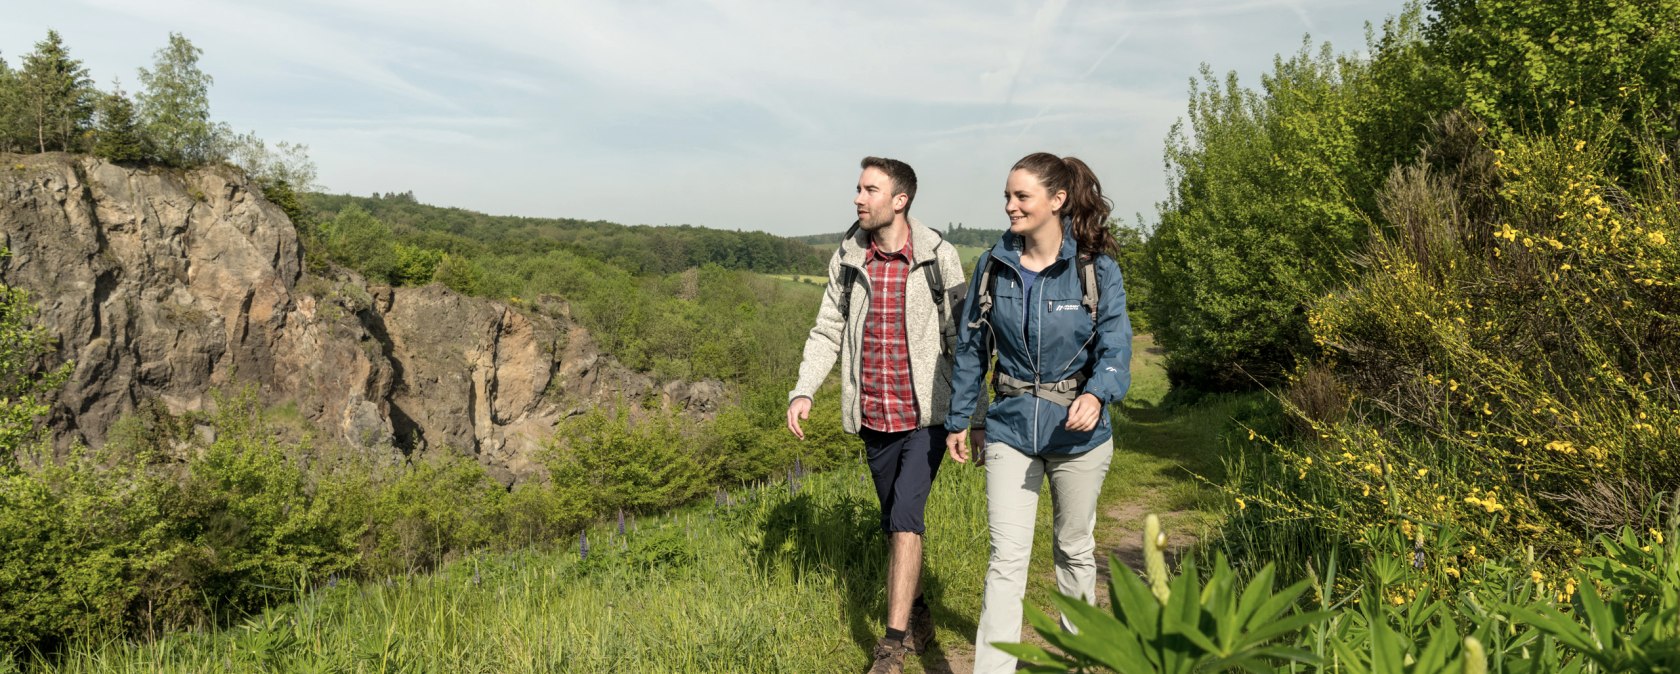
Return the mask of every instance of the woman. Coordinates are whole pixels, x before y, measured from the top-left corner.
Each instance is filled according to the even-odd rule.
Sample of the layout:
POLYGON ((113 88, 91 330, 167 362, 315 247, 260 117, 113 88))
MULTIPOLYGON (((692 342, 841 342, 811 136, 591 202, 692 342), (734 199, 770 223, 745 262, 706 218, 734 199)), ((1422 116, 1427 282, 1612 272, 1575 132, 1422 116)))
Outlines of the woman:
POLYGON ((1121 273, 1112 256, 1118 245, 1105 225, 1111 206, 1089 166, 1075 158, 1035 152, 1016 163, 1009 174, 1005 193, 1010 229, 978 261, 968 293, 965 325, 960 329, 948 420, 947 452, 957 463, 969 460, 968 429, 993 348, 997 356, 993 399, 983 427, 974 428, 978 464, 986 466, 991 553, 976 643, 975 674, 1014 671, 1015 659, 990 645, 1021 640, 1022 608, 1040 485, 1048 475, 1054 510, 1054 559, 1060 592, 1092 601, 1095 591, 1095 505, 1114 450, 1107 406, 1122 399, 1130 384, 1131 331, 1121 273))

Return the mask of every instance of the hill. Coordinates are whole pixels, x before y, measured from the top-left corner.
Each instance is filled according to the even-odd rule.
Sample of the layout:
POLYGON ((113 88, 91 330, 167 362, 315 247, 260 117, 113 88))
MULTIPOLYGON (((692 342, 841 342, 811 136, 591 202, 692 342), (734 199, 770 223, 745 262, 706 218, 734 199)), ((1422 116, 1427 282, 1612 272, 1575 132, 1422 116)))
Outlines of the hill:
POLYGON ((379 194, 367 197, 311 193, 304 197, 305 205, 325 221, 353 206, 390 225, 399 238, 426 247, 455 252, 480 252, 504 255, 562 250, 612 263, 634 274, 668 274, 713 263, 723 268, 768 273, 821 273, 827 257, 800 242, 760 232, 730 231, 685 225, 673 226, 623 225, 606 221, 490 215, 459 208, 435 206, 419 203, 411 192, 379 194))

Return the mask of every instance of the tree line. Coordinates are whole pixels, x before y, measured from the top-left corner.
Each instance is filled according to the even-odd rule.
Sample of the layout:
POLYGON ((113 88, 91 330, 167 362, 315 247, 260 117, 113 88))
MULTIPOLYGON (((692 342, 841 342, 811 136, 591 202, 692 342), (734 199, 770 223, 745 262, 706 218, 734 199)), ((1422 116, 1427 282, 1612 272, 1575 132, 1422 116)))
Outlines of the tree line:
POLYGON ((107 91, 98 89, 88 68, 74 57, 58 32, 50 29, 45 37, 19 59, 15 68, 0 56, 0 152, 33 153, 55 152, 88 153, 116 162, 160 164, 185 168, 221 162, 233 163, 264 184, 284 183, 306 190, 317 176, 305 145, 281 141, 271 147, 253 133, 236 133, 228 124, 212 120, 208 93, 214 79, 197 65, 203 52, 181 34, 171 32, 167 44, 155 52, 153 65, 136 71, 140 88, 131 95, 115 78, 107 91))
POLYGON ((375 194, 370 196, 311 194, 304 199, 323 222, 355 209, 388 225, 409 243, 444 253, 469 256, 541 254, 560 249, 613 264, 633 274, 670 274, 712 263, 726 269, 778 274, 820 274, 825 267, 826 255, 794 240, 761 232, 721 230, 687 225, 671 226, 625 225, 597 220, 489 215, 465 209, 419 204, 412 192, 375 194))

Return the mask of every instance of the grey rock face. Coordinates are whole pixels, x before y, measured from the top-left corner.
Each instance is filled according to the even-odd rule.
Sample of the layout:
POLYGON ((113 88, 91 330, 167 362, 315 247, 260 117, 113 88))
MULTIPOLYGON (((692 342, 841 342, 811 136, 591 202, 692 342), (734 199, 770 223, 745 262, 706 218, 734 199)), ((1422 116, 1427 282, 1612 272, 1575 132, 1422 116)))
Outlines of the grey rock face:
POLYGON ((268 404, 293 403, 303 417, 344 443, 386 451, 457 451, 472 454, 506 482, 536 473, 536 453, 559 419, 594 406, 658 395, 664 401, 704 415, 714 412, 726 394, 718 383, 669 382, 656 394, 654 381, 620 366, 596 350, 585 332, 570 323, 562 300, 545 298, 535 311, 518 311, 499 302, 461 296, 441 287, 368 289, 352 273, 328 280, 305 275, 297 232, 284 214, 232 169, 210 168, 187 171, 130 169, 85 156, 0 154, 0 242, 11 254, 0 260, 0 282, 29 290, 40 308, 40 321, 59 338, 58 359, 76 362, 70 380, 59 393, 51 421, 61 445, 80 440, 97 447, 112 423, 147 398, 161 400, 174 413, 211 409, 215 390, 249 385, 268 404))

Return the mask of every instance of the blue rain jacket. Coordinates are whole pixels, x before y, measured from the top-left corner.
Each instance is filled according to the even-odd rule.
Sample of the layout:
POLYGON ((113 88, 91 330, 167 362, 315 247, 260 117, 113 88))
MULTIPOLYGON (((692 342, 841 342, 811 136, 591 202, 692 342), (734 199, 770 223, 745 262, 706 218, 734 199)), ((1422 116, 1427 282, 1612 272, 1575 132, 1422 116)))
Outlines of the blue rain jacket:
POLYGON ((1084 307, 1076 262, 1077 245, 1072 236, 1065 236, 1056 260, 1040 272, 1028 303, 1021 280, 1022 236, 1007 231, 991 249, 981 255, 970 279, 963 319, 959 321, 952 394, 945 427, 952 432, 967 429, 986 378, 989 355, 984 350, 989 326, 969 327, 979 316, 978 296, 980 280, 992 256, 1004 264, 995 274, 989 329, 997 351, 997 368, 1015 379, 1053 383, 1071 378, 1082 371, 1089 375, 1082 392, 1094 394, 1104 405, 1096 427, 1083 433, 1065 429, 1068 408, 1029 394, 993 399, 986 417, 987 442, 1001 442, 1029 455, 1082 453, 1094 448, 1113 436, 1108 406, 1121 400, 1129 389, 1132 333, 1121 272, 1113 258, 1098 255, 1094 264, 1100 294, 1096 324, 1084 307))

